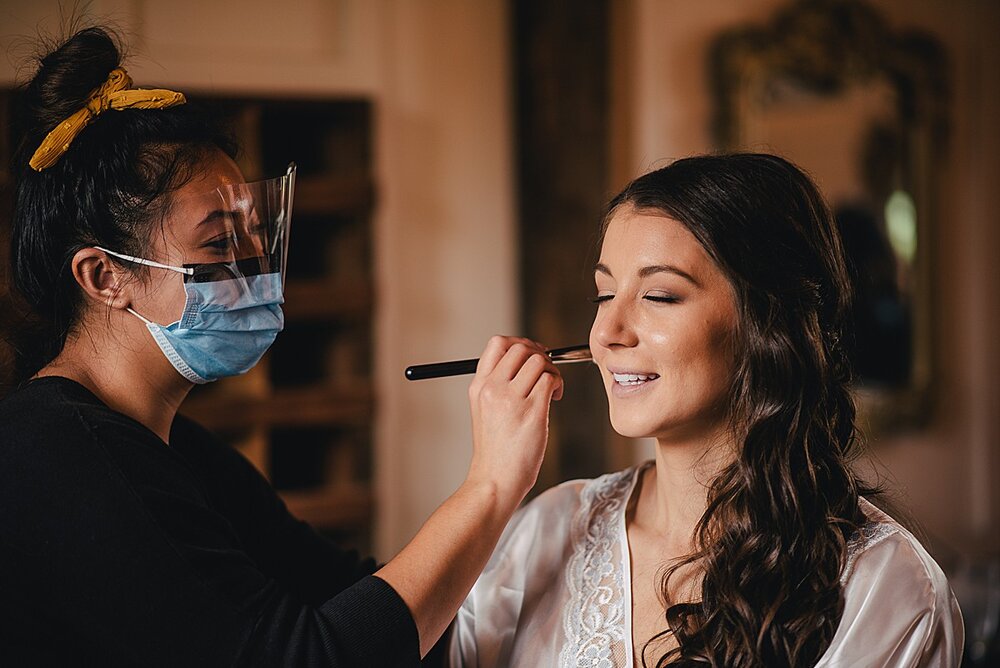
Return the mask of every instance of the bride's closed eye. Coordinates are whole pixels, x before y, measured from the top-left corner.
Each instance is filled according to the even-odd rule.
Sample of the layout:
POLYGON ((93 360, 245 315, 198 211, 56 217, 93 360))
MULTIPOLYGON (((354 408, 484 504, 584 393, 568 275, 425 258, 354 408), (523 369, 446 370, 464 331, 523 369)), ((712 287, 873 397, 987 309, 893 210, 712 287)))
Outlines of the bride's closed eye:
POLYGON ((645 295, 642 297, 646 300, 657 303, 678 303, 682 300, 675 295, 664 293, 654 293, 645 295))
MULTIPOLYGON (((676 296, 668 294, 649 294, 642 296, 645 300, 656 303, 672 304, 681 302, 680 298, 676 296)), ((590 299, 591 303, 599 305, 612 299, 615 295, 599 295, 590 299)))

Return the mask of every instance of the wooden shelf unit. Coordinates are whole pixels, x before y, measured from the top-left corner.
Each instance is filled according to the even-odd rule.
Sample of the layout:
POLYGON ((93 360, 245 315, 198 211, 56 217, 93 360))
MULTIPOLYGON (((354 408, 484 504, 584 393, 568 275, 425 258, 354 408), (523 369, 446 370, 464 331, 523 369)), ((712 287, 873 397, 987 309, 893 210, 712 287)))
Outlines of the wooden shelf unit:
POLYGON ((233 431, 249 426, 266 428, 270 426, 287 427, 314 426, 320 425, 355 428, 364 428, 370 423, 373 403, 371 388, 353 388, 349 390, 324 386, 287 389, 277 389, 268 394, 246 395, 236 392, 221 393, 192 398, 183 405, 182 412, 211 430, 222 432, 233 431))
POLYGON ((370 547, 374 503, 371 488, 371 427, 375 404, 371 371, 373 280, 371 250, 371 214, 376 196, 371 163, 371 106, 367 101, 355 99, 324 100, 228 99, 200 99, 231 119, 243 151, 238 161, 248 180, 277 176, 294 160, 298 166, 286 276, 285 329, 260 364, 244 377, 227 379, 195 391, 182 410, 223 436, 247 455, 278 489, 291 511, 302 519, 364 549, 370 547))

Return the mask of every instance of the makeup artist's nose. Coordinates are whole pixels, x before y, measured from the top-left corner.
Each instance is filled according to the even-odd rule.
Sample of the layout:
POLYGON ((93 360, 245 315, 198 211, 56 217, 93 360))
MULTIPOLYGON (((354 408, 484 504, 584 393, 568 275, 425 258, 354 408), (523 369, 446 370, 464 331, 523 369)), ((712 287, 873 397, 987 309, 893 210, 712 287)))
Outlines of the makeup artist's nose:
POLYGON ((632 310, 628 303, 623 298, 617 297, 603 303, 598 309, 592 329, 592 338, 594 343, 606 348, 628 348, 636 346, 638 342, 637 336, 632 322, 632 310))

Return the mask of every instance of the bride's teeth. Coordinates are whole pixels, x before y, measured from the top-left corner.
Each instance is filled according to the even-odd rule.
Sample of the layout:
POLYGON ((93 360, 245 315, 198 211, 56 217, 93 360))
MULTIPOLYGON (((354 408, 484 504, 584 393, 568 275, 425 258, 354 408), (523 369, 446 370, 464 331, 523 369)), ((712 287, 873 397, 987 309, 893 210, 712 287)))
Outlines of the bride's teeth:
POLYGON ((628 385, 637 385, 658 378, 658 375, 654 374, 635 374, 613 373, 614 380, 619 384, 628 385))

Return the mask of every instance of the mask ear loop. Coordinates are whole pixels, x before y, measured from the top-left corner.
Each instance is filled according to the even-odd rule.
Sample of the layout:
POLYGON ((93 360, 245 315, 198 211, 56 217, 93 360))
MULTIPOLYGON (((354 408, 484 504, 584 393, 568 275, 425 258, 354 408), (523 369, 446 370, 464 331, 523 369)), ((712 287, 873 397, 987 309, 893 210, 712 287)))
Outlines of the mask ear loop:
POLYGON ((137 312, 129 306, 130 307, 126 307, 126 310, 133 315, 138 318, 142 321, 148 326, 154 324, 154 323, 137 312))
MULTIPOLYGON (((189 276, 194 274, 194 269, 187 267, 180 267, 164 264, 149 260, 115 252, 99 246, 92 246, 96 249, 124 260, 148 266, 177 272, 189 276)), ((130 307, 126 307, 127 311, 141 320, 148 326, 154 323, 137 312, 130 307)))
POLYGON ((189 267, 180 267, 164 264, 149 260, 111 251, 99 246, 92 246, 96 249, 124 260, 152 267, 174 271, 186 275, 194 275, 194 269, 189 267))

